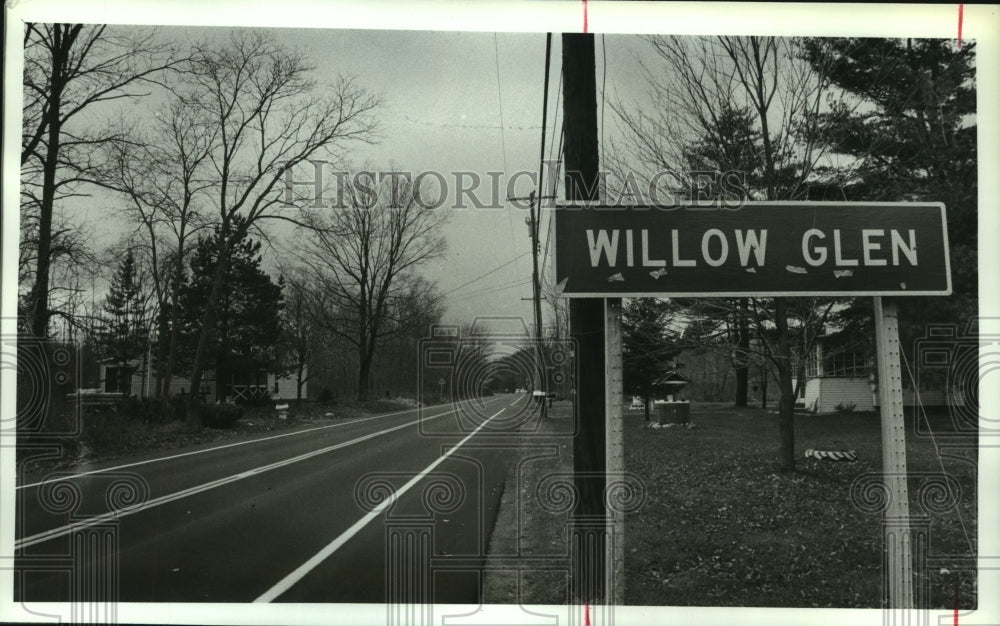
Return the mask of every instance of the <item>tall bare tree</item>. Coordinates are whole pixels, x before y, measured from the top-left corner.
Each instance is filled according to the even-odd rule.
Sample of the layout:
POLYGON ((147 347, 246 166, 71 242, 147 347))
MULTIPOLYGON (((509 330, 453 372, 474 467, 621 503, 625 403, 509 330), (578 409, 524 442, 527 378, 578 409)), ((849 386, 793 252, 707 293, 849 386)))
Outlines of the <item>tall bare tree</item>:
POLYGON ((409 329, 415 316, 411 306, 402 305, 424 302, 431 306, 436 304, 431 283, 417 279, 413 272, 420 264, 441 254, 446 246, 440 229, 448 215, 437 209, 425 208, 413 183, 400 177, 382 180, 378 194, 361 193, 364 188, 375 188, 363 177, 354 177, 363 184, 357 185, 345 180, 347 188, 340 196, 348 199, 347 206, 323 213, 310 213, 309 229, 304 230, 299 258, 317 287, 317 310, 321 311, 324 328, 350 342, 357 350, 359 361, 357 385, 358 399, 368 399, 370 375, 377 348, 385 339, 409 329))
MULTIPOLYGON (((175 371, 178 336, 178 302, 189 241, 205 224, 206 193, 215 187, 216 183, 207 167, 209 156, 218 135, 218 128, 201 120, 179 94, 173 93, 166 103, 155 111, 150 122, 142 130, 124 125, 119 135, 124 139, 107 144, 105 183, 119 192, 125 203, 125 212, 141 234, 137 239, 143 242, 142 247, 150 265, 157 310, 169 312, 169 316, 159 316, 159 337, 157 343, 156 396, 167 395, 175 371)), ((164 404, 164 420, 169 408, 164 404)), ((176 82, 172 81, 167 86, 172 89, 176 82)))
POLYGON ((284 291, 285 308, 282 312, 282 336, 279 343, 283 356, 281 360, 285 370, 291 372, 296 381, 296 402, 302 401, 303 387, 314 374, 313 359, 321 340, 317 321, 311 307, 314 298, 310 292, 311 288, 308 278, 297 271, 290 274, 285 274, 284 291))
POLYGON ((283 206, 285 172, 299 163, 344 147, 348 142, 371 141, 374 125, 370 115, 378 103, 377 97, 344 78, 321 88, 312 77, 312 68, 303 55, 283 47, 262 31, 238 30, 222 43, 197 45, 186 68, 187 80, 175 90, 183 103, 188 107, 198 124, 218 129, 205 164, 215 185, 204 194, 213 214, 211 220, 220 234, 220 254, 203 317, 191 374, 191 395, 186 417, 191 427, 198 427, 198 391, 204 374, 207 346, 216 323, 219 299, 232 245, 252 229, 259 232, 263 223, 270 219, 297 221, 295 209, 283 206))
MULTIPOLYGON (((612 107, 627 131, 623 152, 634 157, 618 157, 619 163, 630 170, 645 168, 647 175, 663 168, 681 172, 692 166, 692 146, 716 143, 714 153, 724 167, 755 168, 745 172, 751 199, 789 200, 807 197, 809 178, 825 154, 817 123, 829 81, 822 67, 811 67, 799 58, 795 40, 770 37, 697 37, 653 36, 647 38, 660 63, 642 66, 649 84, 652 107, 631 108, 619 102, 612 107), (746 145, 753 146, 759 137, 759 148, 747 151, 731 144, 732 134, 724 132, 726 125, 741 117, 753 134, 746 145)), ((775 297, 770 318, 776 329, 773 358, 782 395, 779 404, 779 465, 783 470, 794 470, 794 449, 792 340, 787 301, 775 297)))
POLYGON ((176 67, 178 60, 172 48, 160 41, 153 30, 77 24, 31 24, 26 25, 24 36, 25 69, 23 77, 24 97, 21 154, 22 212, 36 213, 33 283, 27 298, 26 314, 30 317, 31 332, 38 337, 46 336, 51 315, 49 303, 55 209, 59 201, 79 194, 81 185, 100 181, 97 148, 119 137, 114 130, 94 123, 87 113, 105 103, 141 97, 169 69, 176 67))

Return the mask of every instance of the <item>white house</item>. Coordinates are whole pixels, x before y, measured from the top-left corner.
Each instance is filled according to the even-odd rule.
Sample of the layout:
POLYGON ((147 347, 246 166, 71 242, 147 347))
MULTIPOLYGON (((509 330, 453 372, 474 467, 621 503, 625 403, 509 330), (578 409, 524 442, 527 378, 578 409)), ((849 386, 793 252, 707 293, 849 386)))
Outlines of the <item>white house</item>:
MULTIPOLYGON (((280 400, 294 400, 297 396, 297 380, 294 373, 287 376, 280 376, 264 370, 254 371, 236 370, 229 373, 222 385, 222 398, 230 398, 236 401, 248 401, 264 398, 280 400)), ((143 358, 130 359, 125 365, 118 361, 105 360, 100 363, 100 389, 107 393, 120 393, 141 398, 154 397, 157 373, 154 367, 147 368, 143 358)), ((207 399, 212 400, 216 398, 219 381, 214 370, 207 370, 202 379, 201 388, 207 399)), ((191 392, 191 380, 174 374, 171 378, 168 396, 191 392)), ((302 398, 307 398, 308 382, 303 382, 302 398)))
MULTIPOLYGON (((877 371, 873 342, 870 346, 844 346, 826 338, 819 338, 806 363, 806 381, 796 402, 808 410, 820 413, 833 413, 841 410, 872 411, 879 407, 877 371)), ((904 369, 903 406, 927 406, 963 405, 963 398, 960 389, 948 390, 944 384, 925 386, 917 392, 908 384, 907 373, 904 369)))

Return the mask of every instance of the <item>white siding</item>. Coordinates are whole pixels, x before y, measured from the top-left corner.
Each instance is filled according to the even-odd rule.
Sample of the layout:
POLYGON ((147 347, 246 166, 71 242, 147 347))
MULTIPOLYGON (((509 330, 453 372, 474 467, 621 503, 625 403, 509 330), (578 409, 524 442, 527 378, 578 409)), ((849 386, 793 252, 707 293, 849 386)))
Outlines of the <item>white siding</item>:
MULTIPOLYGON (((871 384, 867 378, 826 377, 811 379, 806 382, 805 409, 822 413, 834 413, 838 404, 845 406, 855 405, 854 411, 875 411, 879 406, 877 392, 872 391, 871 384)), ((943 389, 930 389, 920 391, 919 396, 920 403, 925 407, 950 405, 961 406, 965 403, 961 391, 954 391, 949 398, 943 389)), ((903 404, 907 407, 915 406, 917 399, 912 389, 904 389, 903 394, 903 404)))
POLYGON ((815 382, 819 383, 816 406, 819 413, 827 413, 836 412, 838 404, 849 408, 853 403, 855 411, 870 411, 874 409, 871 387, 868 377, 861 378, 857 377, 852 378, 844 377, 815 378, 815 382))
MULTIPOLYGON (((191 390, 191 383, 190 379, 175 374, 171 378, 168 392, 168 396, 179 395, 182 391, 189 394, 191 390)), ((214 402, 215 392, 215 380, 213 374, 209 373, 202 378, 202 388, 207 390, 207 398, 211 398, 214 402)), ((150 388, 155 387, 155 378, 150 388)))
MULTIPOLYGON (((141 359, 132 359, 125 362, 126 366, 132 369, 133 372, 130 383, 130 393, 135 395, 141 387, 141 374, 135 373, 142 369, 142 363, 141 359)), ((110 361, 100 364, 99 375, 99 388, 103 391, 105 391, 107 379, 107 371, 109 367, 116 368, 122 366, 121 362, 115 362, 110 361)))
POLYGON ((821 383, 822 379, 816 378, 807 379, 805 386, 805 390, 804 405, 807 410, 812 411, 817 411, 820 395, 821 383))
MULTIPOLYGON (((267 381, 269 390, 275 399, 290 400, 295 400, 297 396, 297 373, 293 372, 291 374, 279 377, 274 374, 268 374, 267 381)), ((306 400, 308 391, 308 382, 304 382, 302 388, 302 398, 306 400)), ((304 377, 308 376, 308 372, 304 372, 304 377)))

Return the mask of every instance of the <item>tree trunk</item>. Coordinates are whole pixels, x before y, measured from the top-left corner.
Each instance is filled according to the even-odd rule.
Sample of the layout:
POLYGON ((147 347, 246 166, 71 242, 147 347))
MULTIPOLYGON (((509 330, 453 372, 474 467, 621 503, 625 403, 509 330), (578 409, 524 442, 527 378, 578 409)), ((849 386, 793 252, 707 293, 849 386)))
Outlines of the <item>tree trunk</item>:
POLYGON ((296 401, 297 405, 301 404, 302 396, 302 388, 305 382, 303 378, 304 372, 304 364, 300 363, 297 369, 297 380, 296 401))
POLYGON ((50 263, 51 265, 51 236, 56 184, 61 135, 61 99, 63 87, 62 78, 65 61, 61 43, 60 30, 58 26, 55 31, 57 41, 53 44, 52 92, 49 99, 48 122, 48 134, 43 169, 42 198, 39 207, 38 239, 35 280, 30 296, 31 331, 34 337, 46 339, 50 314, 48 306, 50 263))
POLYGON ((775 322, 777 329, 777 353, 778 379, 780 392, 779 409, 779 434, 780 438, 779 457, 779 466, 782 471, 793 471, 795 467, 794 432, 792 369, 786 307, 784 298, 775 298, 775 322))
POLYGON ((203 375, 204 363, 208 346, 208 341, 215 328, 217 321, 217 308, 221 294, 222 282, 228 267, 229 257, 228 244, 220 251, 209 299, 203 318, 193 363, 191 381, 191 393, 188 403, 186 417, 187 426, 193 430, 198 430, 200 426, 199 408, 200 404, 200 387, 203 375))
POLYGON ((748 403, 748 393, 749 367, 746 363, 746 356, 749 350, 749 330, 747 316, 747 298, 740 298, 737 313, 738 342, 737 347, 739 353, 737 357, 739 366, 735 368, 736 382, 736 388, 735 407, 746 407, 748 403))
POLYGON ((368 400, 369 390, 371 364, 372 360, 370 355, 363 353, 359 355, 358 384, 358 400, 363 402, 368 400))
POLYGON ((644 414, 645 422, 650 422, 650 402, 652 396, 648 395, 643 396, 644 402, 644 414))
MULTIPOLYGON (((171 298, 170 335, 166 370, 164 378, 164 398, 169 399, 169 390, 175 366, 176 353, 178 337, 177 323, 180 286, 183 268, 184 235, 186 222, 182 221, 178 238, 177 258, 174 272, 171 298)), ((170 409, 168 401, 163 404, 163 413, 164 421, 167 421, 170 409)))
POLYGON ((767 391, 768 389, 769 374, 766 366, 761 366, 761 393, 762 391, 761 400, 761 409, 767 409, 768 401, 767 391))
POLYGON ((736 407, 746 407, 748 404, 748 389, 749 367, 745 366, 735 368, 736 381, 735 390, 735 401, 734 403, 736 407))
MULTIPOLYGON (((166 355, 166 347, 165 338, 168 331, 165 320, 162 315, 157 316, 161 318, 157 334, 156 349, 156 356, 154 360, 156 371, 154 390, 155 398, 160 399, 166 398, 167 394, 164 384, 164 363, 166 355)), ((160 310, 162 313, 162 304, 160 310)))

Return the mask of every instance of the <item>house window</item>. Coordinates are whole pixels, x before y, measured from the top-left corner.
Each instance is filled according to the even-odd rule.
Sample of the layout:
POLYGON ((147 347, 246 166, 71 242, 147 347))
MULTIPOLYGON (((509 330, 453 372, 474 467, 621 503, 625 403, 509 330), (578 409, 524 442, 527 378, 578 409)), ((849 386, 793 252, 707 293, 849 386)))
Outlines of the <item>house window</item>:
POLYGON ((119 366, 107 366, 105 372, 105 393, 124 393, 126 394, 131 392, 131 368, 119 366))
POLYGON ((868 363, 868 356, 864 351, 848 350, 828 354, 824 360, 824 375, 835 377, 867 377, 869 372, 868 363))
POLYGON ((816 356, 815 351, 813 351, 810 356, 807 360, 806 365, 806 379, 818 377, 818 360, 816 356))

